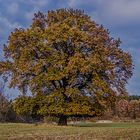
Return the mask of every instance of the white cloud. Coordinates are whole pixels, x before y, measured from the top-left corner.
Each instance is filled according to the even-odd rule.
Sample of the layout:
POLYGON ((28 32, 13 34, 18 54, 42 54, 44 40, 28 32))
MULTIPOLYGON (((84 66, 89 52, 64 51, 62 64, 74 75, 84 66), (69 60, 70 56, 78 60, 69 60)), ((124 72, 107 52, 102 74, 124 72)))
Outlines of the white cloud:
MULTIPOLYGON (((32 6, 32 10, 30 11, 24 11, 24 15, 26 19, 30 21, 32 18, 33 20, 34 14, 35 13, 46 6, 47 6, 47 3, 48 5, 50 1, 48 0, 37 0, 39 1, 32 0, 28 0, 28 1, 32 6)), ((28 3, 26 2, 25 2, 26 4, 28 3)))
POLYGON ((79 5, 79 9, 81 5, 90 4, 90 3, 93 4, 95 0, 67 0, 67 3, 69 7, 78 7, 79 5))
POLYGON ((19 8, 18 3, 12 3, 8 5, 7 10, 10 14, 14 14, 18 12, 19 8))
MULTIPOLYGON (((140 0, 106 0, 108 1, 103 0, 99 0, 94 3, 93 1, 93 4, 96 4, 97 8, 96 13, 96 17, 98 20, 105 21, 108 23, 112 22, 114 24, 119 24, 130 23, 139 22, 140 20, 140 0)), ((94 13, 93 14, 94 16, 94 13)))
POLYGON ((33 19, 34 15, 34 11, 29 11, 31 12, 25 12, 25 17, 28 21, 29 20, 33 19))
POLYGON ((90 10, 91 14, 91 17, 93 14, 93 18, 97 19, 97 20, 102 22, 103 21, 109 23, 118 24, 122 24, 130 22, 130 23, 135 22, 140 22, 140 0, 85 0, 68 0, 67 2, 68 6, 72 7, 81 8, 81 7, 86 5, 87 8, 89 6, 91 8, 92 4, 93 5, 93 9, 88 9, 86 10, 90 10))
POLYGON ((19 23, 15 22, 11 22, 5 17, 3 17, 0 13, 0 38, 6 38, 10 32, 11 30, 12 32, 15 28, 19 28, 20 27, 19 23))
POLYGON ((17 22, 13 23, 11 23, 8 19, 4 17, 0 17, 0 25, 3 25, 5 27, 10 29, 10 30, 15 28, 19 26, 19 24, 17 22))
POLYGON ((68 2, 67 0, 68 6, 72 7, 76 6, 79 1, 77 0, 69 0, 68 2))
POLYGON ((34 0, 28 0, 28 2, 32 4, 36 7, 42 8, 42 7, 46 6, 49 2, 49 0, 36 0, 38 1, 34 0))

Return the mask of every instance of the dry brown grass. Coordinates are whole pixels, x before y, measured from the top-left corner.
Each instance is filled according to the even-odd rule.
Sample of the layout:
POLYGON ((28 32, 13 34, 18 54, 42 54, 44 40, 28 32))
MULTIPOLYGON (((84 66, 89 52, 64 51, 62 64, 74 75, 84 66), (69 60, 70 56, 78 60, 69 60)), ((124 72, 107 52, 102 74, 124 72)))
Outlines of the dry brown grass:
POLYGON ((82 123, 72 126, 62 127, 53 125, 41 124, 37 125, 33 124, 18 124, 7 123, 5 124, 0 124, 0 140, 125 140, 136 140, 140 139, 140 123, 116 123, 106 124, 86 123, 82 123))

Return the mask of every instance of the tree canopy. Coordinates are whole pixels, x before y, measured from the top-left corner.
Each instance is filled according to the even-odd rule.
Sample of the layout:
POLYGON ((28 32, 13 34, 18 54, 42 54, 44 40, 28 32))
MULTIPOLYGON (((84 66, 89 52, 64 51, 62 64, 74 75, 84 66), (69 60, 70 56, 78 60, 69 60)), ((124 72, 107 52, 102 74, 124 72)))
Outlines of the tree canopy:
POLYGON ((34 98, 39 95, 43 96, 42 102, 39 113, 60 117, 60 124, 62 124, 64 119, 70 116, 83 116, 81 115, 92 116, 101 115, 106 106, 113 103, 117 94, 122 94, 126 93, 125 86, 128 80, 132 75, 132 70, 133 68, 131 55, 120 48, 121 39, 114 39, 109 35, 109 31, 102 26, 98 24, 82 11, 81 10, 67 9, 59 9, 55 11, 48 11, 47 15, 40 12, 36 13, 30 27, 26 29, 21 28, 19 29, 15 29, 10 35, 7 43, 4 47, 5 60, 0 62, 0 72, 11 77, 10 83, 10 87, 18 87, 21 92, 25 95, 29 88, 34 98))

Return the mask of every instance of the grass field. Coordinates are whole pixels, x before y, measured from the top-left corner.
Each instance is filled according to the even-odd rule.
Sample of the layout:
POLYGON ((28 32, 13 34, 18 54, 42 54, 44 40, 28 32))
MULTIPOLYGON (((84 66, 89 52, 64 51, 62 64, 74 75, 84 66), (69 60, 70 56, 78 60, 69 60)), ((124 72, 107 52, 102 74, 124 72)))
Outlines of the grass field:
POLYGON ((37 125, 35 124, 31 124, 11 123, 1 123, 0 126, 0 140, 103 140, 140 140, 140 123, 114 123, 106 124, 88 123, 84 123, 76 124, 73 126, 64 126, 62 127, 53 125, 41 124, 37 125))

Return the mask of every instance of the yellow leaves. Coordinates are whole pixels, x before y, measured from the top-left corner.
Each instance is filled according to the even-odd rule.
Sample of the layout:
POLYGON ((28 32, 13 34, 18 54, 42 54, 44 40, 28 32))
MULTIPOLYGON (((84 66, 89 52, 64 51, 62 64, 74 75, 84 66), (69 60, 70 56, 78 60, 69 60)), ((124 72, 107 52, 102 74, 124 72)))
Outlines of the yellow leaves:
POLYGON ((82 73, 88 73, 91 69, 90 65, 90 61, 84 57, 82 53, 77 52, 76 54, 75 52, 75 55, 69 59, 69 61, 67 67, 65 67, 65 72, 68 73, 76 74, 78 71, 82 73))
POLYGON ((42 111, 45 110, 49 114, 62 114, 73 115, 75 114, 80 115, 85 114, 96 115, 94 114, 100 115, 102 110, 105 108, 105 103, 114 101, 114 96, 111 94, 118 92, 124 88, 126 81, 132 76, 132 60, 130 55, 119 48, 120 41, 113 39, 109 36, 108 31, 102 26, 100 26, 90 19, 91 18, 79 10, 67 9, 61 9, 48 12, 48 17, 40 13, 36 14, 33 22, 29 29, 17 29, 9 36, 9 42, 5 48, 5 55, 9 60, 9 62, 0 62, 0 72, 3 73, 6 71, 13 73, 11 80, 11 85, 20 88, 27 84, 33 95, 40 93, 48 95, 43 101, 45 101, 42 111), (104 96, 106 92, 108 100, 104 96))
POLYGON ((69 37, 69 33, 68 32, 70 27, 66 24, 64 23, 65 24, 60 24, 56 23, 54 24, 53 24, 47 28, 45 32, 47 35, 48 43, 55 43, 63 41, 67 41, 69 37))
POLYGON ((81 59, 82 55, 80 53, 76 53, 74 56, 69 59, 68 66, 66 68, 66 73, 67 73, 71 72, 69 73, 74 72, 75 74, 78 69, 79 65, 81 65, 80 61, 81 63, 82 60, 81 59))
POLYGON ((95 108, 95 112, 96 116, 101 116, 103 114, 102 110, 98 109, 95 108))
POLYGON ((5 61, 7 62, 0 62, 0 74, 4 73, 8 71, 12 68, 12 63, 9 61, 5 61))
POLYGON ((67 96, 72 97, 72 98, 77 96, 81 94, 79 89, 77 88, 71 87, 67 87, 65 93, 67 96))
POLYGON ((68 103, 68 107, 67 111, 68 115, 73 115, 71 114, 76 115, 84 115, 82 114, 94 115, 95 113, 89 105, 84 105, 77 103, 70 103, 69 105, 68 103))

